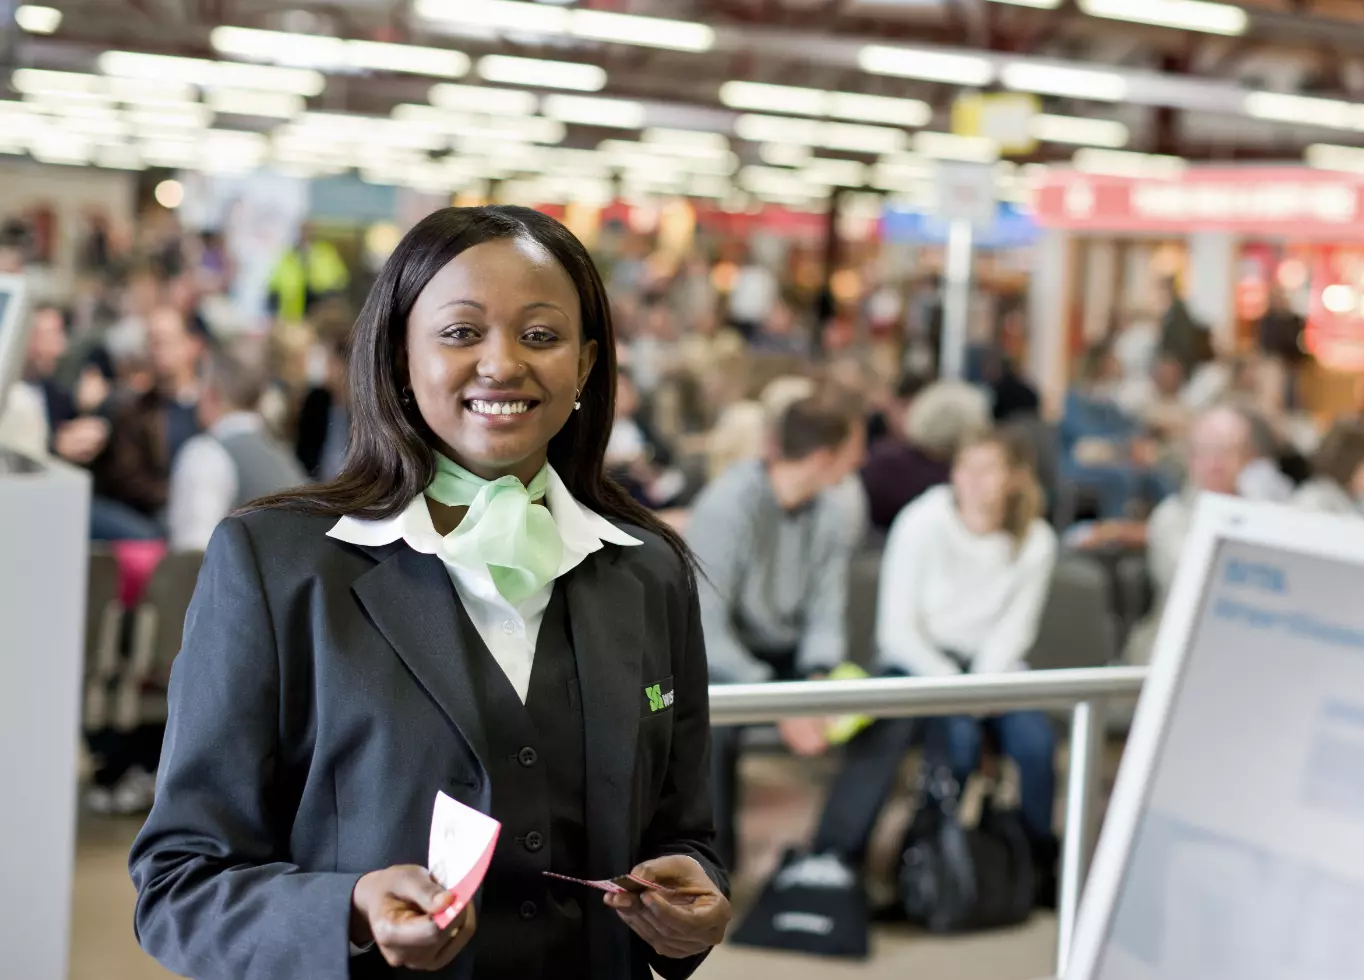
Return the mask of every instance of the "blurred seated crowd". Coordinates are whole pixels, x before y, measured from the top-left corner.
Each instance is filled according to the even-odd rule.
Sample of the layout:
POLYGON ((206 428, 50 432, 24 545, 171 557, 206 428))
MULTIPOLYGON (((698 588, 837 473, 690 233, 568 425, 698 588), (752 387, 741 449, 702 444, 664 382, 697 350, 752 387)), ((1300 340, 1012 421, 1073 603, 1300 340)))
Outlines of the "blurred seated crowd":
MULTIPOLYGON (((987 345, 972 356, 973 378, 935 381, 931 356, 922 370, 904 370, 912 345, 934 344, 933 314, 912 322, 921 307, 909 302, 902 347, 889 359, 844 335, 865 336, 857 303, 818 322, 771 271, 750 260, 720 289, 710 261, 694 255, 657 275, 645 262, 617 262, 611 276, 621 373, 607 467, 635 498, 681 529, 700 560, 702 621, 714 684, 825 677, 855 658, 870 674, 933 677, 1028 670, 1057 562, 1068 556, 1143 555, 1153 596, 1146 619, 1128 624, 1126 659, 1144 662, 1199 490, 1226 493, 1356 516, 1364 515, 1364 425, 1356 418, 1337 419, 1324 430, 1299 411, 1291 345, 1221 357, 1172 291, 1165 318, 1132 316, 1084 356, 1057 419, 1046 419, 1037 390, 1012 360, 987 345), (872 650, 852 650, 856 615, 871 616, 872 650), (850 614, 860 588, 876 591, 869 613, 850 614), (854 584, 852 568, 869 558, 879 574, 854 584)), ((205 312, 225 288, 221 257, 188 238, 177 261, 132 253, 88 280, 80 297, 47 297, 35 304, 24 378, 0 416, 0 445, 86 467, 93 477, 92 542, 160 542, 172 553, 202 552, 218 521, 253 497, 335 474, 347 448, 347 306, 333 262, 318 290, 291 277, 274 327, 264 335, 216 331, 205 312)), ((778 726, 784 746, 804 757, 841 747, 841 769, 810 848, 856 868, 909 746, 932 734, 963 782, 987 745, 1018 765, 1022 817, 1046 891, 1057 851, 1053 818, 1055 737, 1046 715, 1020 711, 979 725, 967 718, 876 722, 834 739, 828 719, 791 719, 778 726)), ((155 745, 138 755, 96 748, 95 807, 133 812, 149 804, 155 745)), ((717 728, 713 757, 719 846, 725 859, 743 864, 736 825, 743 732, 717 728)), ((1266 339, 1293 333, 1291 315, 1276 301, 1266 339)))

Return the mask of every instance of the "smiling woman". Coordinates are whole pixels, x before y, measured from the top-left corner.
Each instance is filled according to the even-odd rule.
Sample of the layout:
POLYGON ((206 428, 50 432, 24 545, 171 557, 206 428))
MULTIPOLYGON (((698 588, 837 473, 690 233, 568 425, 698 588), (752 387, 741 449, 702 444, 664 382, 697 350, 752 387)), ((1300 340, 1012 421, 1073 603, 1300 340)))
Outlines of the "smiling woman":
POLYGON ((172 678, 171 708, 155 806, 131 854, 140 941, 171 971, 208 980, 382 977, 401 967, 453 978, 684 978, 692 972, 729 923, 727 881, 712 848, 707 677, 692 558, 683 543, 603 476, 615 386, 614 337, 603 285, 583 246, 556 221, 527 209, 493 207, 437 211, 410 231, 385 266, 356 324, 351 347, 352 428, 345 466, 334 482, 262 499, 220 526, 207 552, 172 678), (503 827, 477 904, 446 923, 452 898, 424 867, 438 790, 495 818, 503 827), (570 880, 615 878, 627 871, 664 887, 644 894, 598 897, 570 880))

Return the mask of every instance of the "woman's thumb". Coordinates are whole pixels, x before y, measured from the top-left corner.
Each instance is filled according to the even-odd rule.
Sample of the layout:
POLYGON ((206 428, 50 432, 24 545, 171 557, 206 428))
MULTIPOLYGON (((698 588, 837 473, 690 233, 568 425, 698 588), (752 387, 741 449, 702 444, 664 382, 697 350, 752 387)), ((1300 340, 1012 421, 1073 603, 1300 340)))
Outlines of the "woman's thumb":
POLYGON ((428 914, 433 914, 442 910, 453 901, 453 896, 423 868, 411 866, 395 882, 391 891, 394 896, 413 905, 428 914))

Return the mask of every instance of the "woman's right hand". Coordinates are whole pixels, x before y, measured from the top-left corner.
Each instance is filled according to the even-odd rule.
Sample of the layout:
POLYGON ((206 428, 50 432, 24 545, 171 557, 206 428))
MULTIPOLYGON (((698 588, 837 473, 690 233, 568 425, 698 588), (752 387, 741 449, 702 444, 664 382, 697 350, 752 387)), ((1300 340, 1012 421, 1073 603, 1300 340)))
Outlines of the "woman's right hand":
POLYGON ((425 869, 414 865, 392 867, 365 875, 357 883, 352 895, 351 941, 359 947, 375 943, 389 966, 429 972, 439 970, 451 963, 466 946, 476 931, 476 916, 472 902, 444 930, 437 926, 432 917, 448 908, 455 899, 425 869))

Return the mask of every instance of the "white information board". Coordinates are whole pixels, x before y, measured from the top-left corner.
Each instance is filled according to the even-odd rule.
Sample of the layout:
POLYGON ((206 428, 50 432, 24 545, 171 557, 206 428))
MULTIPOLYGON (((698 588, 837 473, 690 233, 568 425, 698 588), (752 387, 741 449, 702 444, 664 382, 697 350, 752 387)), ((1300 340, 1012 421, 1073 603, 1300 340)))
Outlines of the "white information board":
POLYGON ((1137 714, 1080 912, 1068 980, 1364 980, 1364 520, 1302 513, 1284 508, 1209 497, 1201 502, 1162 626, 1150 678, 1137 714))

